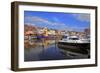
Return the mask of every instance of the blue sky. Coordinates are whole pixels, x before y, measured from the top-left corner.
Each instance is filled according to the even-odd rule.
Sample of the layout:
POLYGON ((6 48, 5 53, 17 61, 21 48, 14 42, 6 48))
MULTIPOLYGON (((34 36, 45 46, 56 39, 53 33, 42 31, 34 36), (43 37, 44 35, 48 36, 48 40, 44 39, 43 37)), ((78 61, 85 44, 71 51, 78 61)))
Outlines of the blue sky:
POLYGON ((32 11, 24 11, 24 24, 27 24, 28 26, 28 24, 40 27, 48 27, 50 29, 64 30, 77 31, 82 31, 86 28, 90 28, 90 14, 82 13, 68 13, 54 12, 46 12, 32 11))

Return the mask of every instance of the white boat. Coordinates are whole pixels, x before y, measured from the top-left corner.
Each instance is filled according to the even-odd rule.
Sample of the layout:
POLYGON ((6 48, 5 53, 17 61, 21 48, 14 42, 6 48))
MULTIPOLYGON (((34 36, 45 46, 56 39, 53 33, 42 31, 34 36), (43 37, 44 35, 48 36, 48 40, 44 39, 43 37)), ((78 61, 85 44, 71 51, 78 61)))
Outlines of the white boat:
POLYGON ((71 51, 76 52, 82 52, 83 51, 84 53, 84 50, 87 54, 89 49, 90 51, 90 40, 88 39, 80 39, 76 36, 72 36, 65 38, 61 40, 60 39, 57 45, 58 47, 59 48, 71 51))
POLYGON ((59 40, 59 42, 72 43, 89 43, 90 41, 90 39, 87 39, 83 38, 85 39, 80 39, 76 36, 69 36, 71 37, 64 38, 61 40, 59 40))

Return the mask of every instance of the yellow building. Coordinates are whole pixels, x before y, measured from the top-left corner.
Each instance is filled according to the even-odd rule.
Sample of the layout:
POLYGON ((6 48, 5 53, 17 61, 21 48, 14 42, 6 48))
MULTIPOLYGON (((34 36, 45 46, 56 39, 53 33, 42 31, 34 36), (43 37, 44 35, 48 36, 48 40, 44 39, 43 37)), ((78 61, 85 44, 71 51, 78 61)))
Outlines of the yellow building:
POLYGON ((43 34, 44 36, 48 36, 48 28, 46 27, 44 27, 43 30, 44 33, 43 34))

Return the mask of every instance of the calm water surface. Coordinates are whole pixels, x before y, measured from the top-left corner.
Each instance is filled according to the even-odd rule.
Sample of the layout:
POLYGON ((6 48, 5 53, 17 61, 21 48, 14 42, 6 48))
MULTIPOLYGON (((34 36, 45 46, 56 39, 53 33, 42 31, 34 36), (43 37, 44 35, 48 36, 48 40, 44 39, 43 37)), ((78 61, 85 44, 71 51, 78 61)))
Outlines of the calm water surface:
POLYGON ((30 42, 31 46, 30 44, 29 46, 29 41, 26 45, 25 43, 24 56, 24 61, 34 61, 49 60, 56 60, 71 59, 81 59, 88 58, 88 56, 75 53, 73 54, 72 52, 65 50, 62 49, 57 47, 57 45, 56 45, 54 40, 47 40, 49 41, 45 40, 47 41, 42 42, 44 41, 37 41, 39 42, 36 41, 32 42, 34 41, 30 42))

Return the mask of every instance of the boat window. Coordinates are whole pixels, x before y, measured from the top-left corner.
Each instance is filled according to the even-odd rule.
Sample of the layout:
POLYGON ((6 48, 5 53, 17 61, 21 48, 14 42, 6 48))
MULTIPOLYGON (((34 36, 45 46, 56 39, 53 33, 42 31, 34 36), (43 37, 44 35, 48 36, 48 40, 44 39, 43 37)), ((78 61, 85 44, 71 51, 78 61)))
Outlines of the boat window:
POLYGON ((63 38, 67 38, 67 36, 63 36, 63 38))
POLYGON ((77 38, 68 38, 71 40, 80 40, 77 38))

